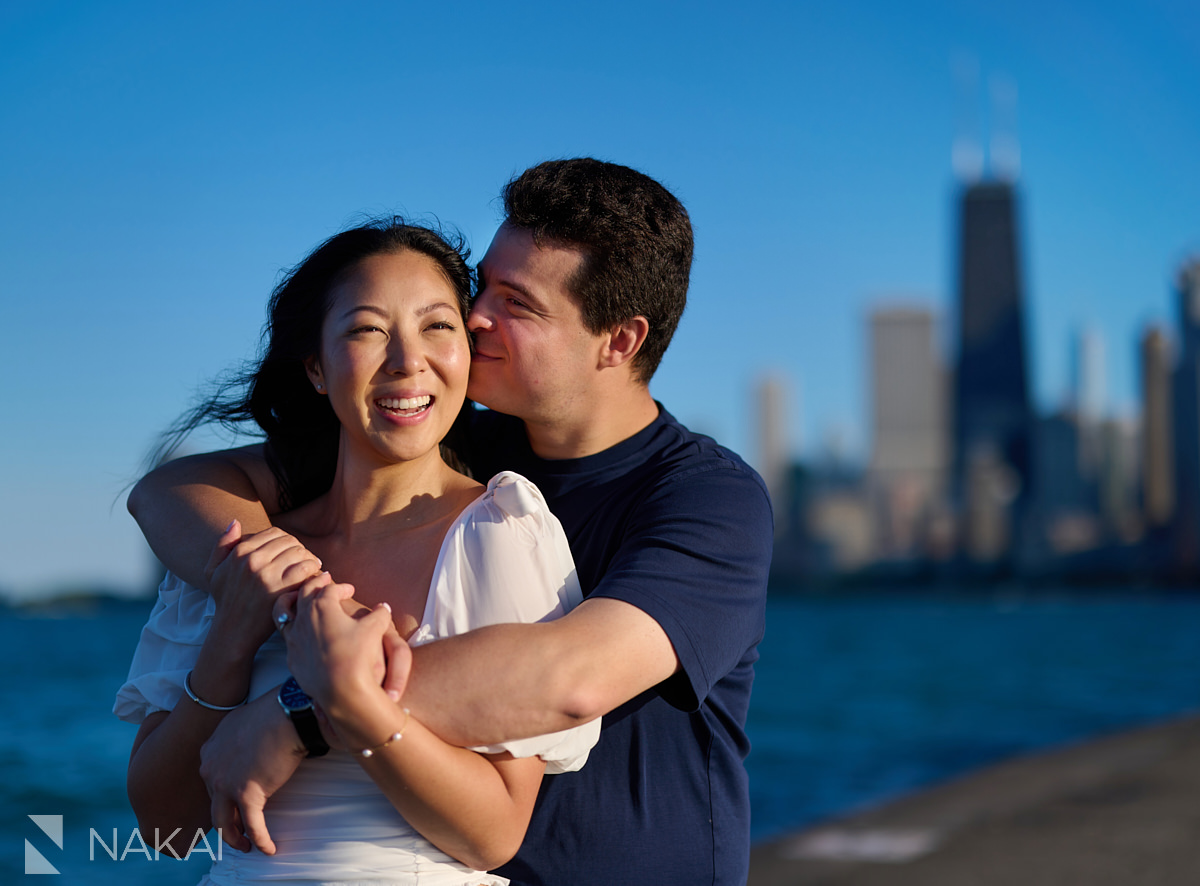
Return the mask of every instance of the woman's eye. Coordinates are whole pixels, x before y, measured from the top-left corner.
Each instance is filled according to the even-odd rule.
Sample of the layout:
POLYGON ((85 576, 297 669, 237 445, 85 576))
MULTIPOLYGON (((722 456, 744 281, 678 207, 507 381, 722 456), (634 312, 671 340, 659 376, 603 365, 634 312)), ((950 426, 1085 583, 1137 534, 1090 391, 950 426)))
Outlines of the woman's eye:
POLYGON ((429 325, 431 329, 448 330, 452 331, 457 328, 454 324, 448 321, 437 321, 429 325))
POLYGON ((353 335, 381 331, 379 327, 371 325, 364 325, 362 326, 353 328, 349 333, 353 335))

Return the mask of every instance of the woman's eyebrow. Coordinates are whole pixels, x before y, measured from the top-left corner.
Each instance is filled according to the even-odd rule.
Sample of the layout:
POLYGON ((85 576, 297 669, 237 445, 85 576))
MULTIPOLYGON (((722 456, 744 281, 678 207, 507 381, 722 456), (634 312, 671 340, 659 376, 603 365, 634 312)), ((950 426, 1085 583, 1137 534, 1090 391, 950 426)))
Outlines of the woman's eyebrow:
MULTIPOLYGON (((353 306, 345 311, 339 319, 345 319, 359 312, 367 312, 382 317, 388 317, 387 311, 373 305, 366 304, 353 306)), ((457 306, 446 301, 437 301, 416 309, 414 313, 418 316, 423 316, 443 308, 449 310, 457 312, 459 310, 457 306)))
POLYGON ((387 315, 382 309, 372 305, 356 305, 348 309, 341 315, 339 319, 344 319, 348 318, 354 314, 360 312, 369 312, 382 317, 387 315))
POLYGON ((421 316, 443 308, 456 312, 459 311, 458 306, 445 301, 435 302, 417 310, 416 315, 421 316))

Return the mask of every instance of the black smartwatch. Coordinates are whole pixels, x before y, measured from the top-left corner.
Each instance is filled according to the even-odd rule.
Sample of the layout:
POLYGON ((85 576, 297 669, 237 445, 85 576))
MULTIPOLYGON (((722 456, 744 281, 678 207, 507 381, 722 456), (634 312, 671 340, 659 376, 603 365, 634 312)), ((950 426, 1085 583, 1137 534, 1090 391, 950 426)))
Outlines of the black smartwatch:
POLYGON ((311 698, 305 694, 294 677, 290 676, 280 689, 278 696, 279 704, 294 726, 307 752, 307 757, 318 757, 327 754, 330 748, 322 735, 311 698))

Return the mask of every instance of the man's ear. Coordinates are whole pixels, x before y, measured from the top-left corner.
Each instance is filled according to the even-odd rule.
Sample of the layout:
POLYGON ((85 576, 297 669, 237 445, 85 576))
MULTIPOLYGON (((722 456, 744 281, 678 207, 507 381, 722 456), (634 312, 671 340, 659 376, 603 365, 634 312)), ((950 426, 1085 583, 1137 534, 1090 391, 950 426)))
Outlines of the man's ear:
POLYGON ((600 352, 600 368, 613 368, 628 364, 637 354, 648 336, 649 322, 644 316, 638 315, 611 329, 602 344, 600 352))
POLYGON ((326 390, 322 373, 319 362, 316 356, 310 356, 304 360, 304 364, 306 373, 313 384, 318 393, 325 394, 326 390))

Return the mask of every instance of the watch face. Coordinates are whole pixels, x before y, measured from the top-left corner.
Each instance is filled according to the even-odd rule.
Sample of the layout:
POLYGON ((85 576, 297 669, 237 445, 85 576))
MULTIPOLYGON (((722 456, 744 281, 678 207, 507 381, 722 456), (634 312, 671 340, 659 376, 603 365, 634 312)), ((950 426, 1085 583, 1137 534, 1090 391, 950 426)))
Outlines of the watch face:
POLYGON ((294 677, 290 677, 282 686, 279 693, 279 699, 283 706, 291 710, 299 710, 310 709, 312 705, 311 698, 305 694, 294 677))

